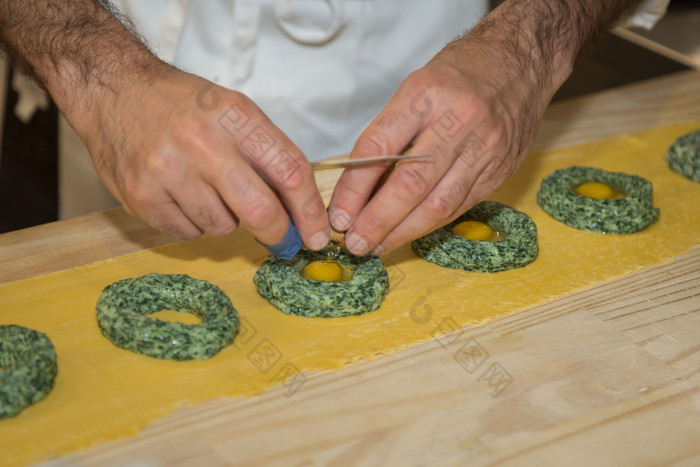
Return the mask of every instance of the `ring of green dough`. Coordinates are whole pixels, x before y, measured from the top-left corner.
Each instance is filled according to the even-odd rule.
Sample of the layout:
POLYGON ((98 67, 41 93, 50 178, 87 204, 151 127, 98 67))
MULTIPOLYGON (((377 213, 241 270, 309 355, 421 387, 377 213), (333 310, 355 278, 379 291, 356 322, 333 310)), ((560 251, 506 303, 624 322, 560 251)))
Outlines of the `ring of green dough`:
POLYGON ((666 155, 666 159, 671 169, 680 174, 696 182, 700 182, 700 128, 683 136, 676 140, 669 148, 666 155))
POLYGON ((155 358, 176 360, 207 359, 219 352, 222 348, 232 343, 239 329, 239 317, 230 300, 223 291, 213 284, 184 275, 149 274, 141 277, 121 280, 105 288, 97 302, 97 319, 103 334, 119 347, 155 358), (147 315, 164 310, 173 310, 195 314, 202 321, 198 324, 188 324, 158 320, 147 315))
POLYGON ((302 273, 307 264, 316 260, 325 260, 328 256, 328 251, 315 252, 302 249, 292 260, 285 260, 272 255, 260 266, 254 277, 258 292, 273 305, 285 314, 296 315, 307 317, 337 317, 361 314, 377 309, 385 296, 388 286, 388 275, 381 260, 377 256, 367 255, 358 257, 351 254, 346 250, 342 250, 337 257, 337 261, 354 271, 351 280, 338 282, 320 281, 303 278, 302 273))
POLYGON ((40 401, 52 390, 57 372, 57 358, 54 347, 46 335, 40 332, 16 325, 0 325, 0 419, 14 417, 27 406, 40 401))
POLYGON ((522 267, 533 261, 538 254, 537 231, 536 225, 528 215, 504 204, 491 201, 484 201, 475 206, 451 223, 428 234, 412 242, 412 249, 420 256, 428 261, 444 267, 480 272, 497 272, 522 267), (452 228, 457 224, 466 220, 475 220, 483 222, 504 236, 504 240, 496 242, 490 241, 472 241, 452 232, 452 228))
POLYGON ((537 194, 537 201, 546 212, 556 219, 572 227, 583 230, 602 233, 627 234, 643 230, 657 220, 660 211, 652 205, 652 183, 641 177, 624 173, 610 172, 597 168, 573 166, 569 168, 557 170, 543 179, 537 194), (598 182, 609 186, 619 193, 623 194, 622 198, 616 199, 600 200, 580 195, 574 191, 575 187, 586 182, 598 182))

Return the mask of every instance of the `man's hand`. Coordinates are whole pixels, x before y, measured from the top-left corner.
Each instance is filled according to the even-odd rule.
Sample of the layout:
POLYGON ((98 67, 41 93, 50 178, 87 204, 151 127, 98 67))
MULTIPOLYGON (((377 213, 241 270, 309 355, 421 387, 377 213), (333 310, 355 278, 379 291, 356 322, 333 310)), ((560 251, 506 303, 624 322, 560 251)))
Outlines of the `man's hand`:
POLYGON ((428 64, 408 77, 388 104, 361 135, 351 153, 350 158, 363 158, 400 153, 410 146, 410 153, 434 155, 429 161, 399 163, 387 177, 387 167, 346 169, 335 189, 329 210, 331 223, 336 230, 347 231, 346 244, 354 254, 382 254, 450 222, 498 188, 520 165, 533 141, 544 111, 554 93, 570 74, 575 58, 633 1, 627 0, 582 2, 509 0, 495 10, 467 35, 449 44, 428 64))
POLYGON ((245 96, 173 68, 155 57, 97 0, 6 0, 0 7, 0 41, 12 59, 46 87, 68 120, 87 145, 97 171, 107 187, 130 213, 137 215, 154 227, 185 239, 193 239, 204 233, 216 236, 226 235, 242 224, 267 246, 279 243, 285 235, 291 217, 306 245, 313 250, 327 246, 330 228, 324 206, 308 162, 295 145, 245 96))
POLYGON ((329 227, 325 210, 308 162, 295 145, 243 94, 222 88, 193 75, 170 69, 162 74, 160 79, 143 89, 129 85, 119 93, 107 95, 100 105, 101 111, 82 131, 98 172, 105 184, 129 212, 140 217, 159 229, 186 239, 193 239, 204 233, 214 236, 224 236, 234 231, 240 222, 264 244, 273 245, 281 241, 287 229, 290 215, 308 247, 318 249, 325 247, 329 239, 329 227))

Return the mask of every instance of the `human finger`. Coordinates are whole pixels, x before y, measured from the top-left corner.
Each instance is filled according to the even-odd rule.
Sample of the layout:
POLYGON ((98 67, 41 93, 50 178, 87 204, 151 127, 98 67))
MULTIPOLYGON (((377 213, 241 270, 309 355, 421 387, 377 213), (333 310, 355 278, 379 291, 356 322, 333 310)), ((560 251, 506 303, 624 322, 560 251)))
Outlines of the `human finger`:
POLYGON ((224 202, 237 217, 245 228, 254 235, 256 239, 265 245, 274 245, 280 242, 284 237, 289 225, 289 217, 284 206, 275 193, 250 165, 241 157, 232 159, 223 173, 217 175, 217 180, 212 182, 224 202))
MULTIPOLYGON (((281 241, 288 226, 287 215, 291 217, 304 242, 310 249, 319 250, 328 245, 330 237, 330 228, 324 204, 308 161, 297 147, 268 119, 260 112, 254 117, 250 132, 239 137, 239 151, 248 168, 239 165, 236 170, 229 173, 230 180, 217 186, 223 197, 234 209, 244 223, 255 233, 265 235, 261 231, 270 219, 275 225, 275 234, 270 236, 270 242, 281 241), (236 196, 247 200, 243 205, 235 200, 236 196), (277 205, 273 201, 279 198, 281 204, 277 205), (280 213, 279 208, 283 208, 285 213, 280 213)), ((253 113, 252 109, 241 110, 253 113)))
POLYGON ((479 201, 479 194, 473 190, 477 181, 483 172, 483 167, 475 166, 472 161, 467 160, 463 157, 457 157, 450 168, 439 182, 424 199, 407 215, 375 246, 373 253, 379 255, 390 251, 405 243, 416 239, 452 221, 474 204, 479 201))
MULTIPOLYGON (((397 164, 387 180, 357 216, 350 228, 346 233, 346 242, 350 251, 358 256, 373 251, 377 254, 383 253, 381 244, 385 237, 397 227, 426 197, 440 181, 451 166, 455 156, 451 147, 443 141, 437 140, 431 132, 423 132, 416 141, 411 152, 431 154, 430 158, 423 160, 412 160, 397 164)), ((437 216, 451 215, 452 205, 441 204, 433 207, 438 211, 437 216)))
POLYGON ((191 182, 183 184, 169 193, 185 216, 204 233, 214 237, 223 237, 235 231, 238 225, 238 220, 231 210, 224 203, 218 194, 209 185, 193 179, 191 182))
POLYGON ((153 190, 151 191, 141 190, 133 195, 128 200, 121 203, 127 212, 140 218, 152 227, 156 229, 187 241, 191 241, 198 238, 202 235, 203 231, 189 219, 180 208, 177 202, 168 194, 164 191, 160 190, 153 190))
MULTIPOLYGON (((398 104, 399 100, 393 99, 387 105, 362 133, 358 139, 350 155, 351 160, 389 155, 401 154, 412 142, 421 127, 421 122, 415 118, 411 118, 409 109, 398 104)), ((344 171, 334 189, 329 208, 329 214, 330 222, 334 229, 340 231, 346 231, 355 220, 360 212, 368 201, 375 188, 388 169, 390 165, 380 165, 367 167, 349 168, 344 171)))

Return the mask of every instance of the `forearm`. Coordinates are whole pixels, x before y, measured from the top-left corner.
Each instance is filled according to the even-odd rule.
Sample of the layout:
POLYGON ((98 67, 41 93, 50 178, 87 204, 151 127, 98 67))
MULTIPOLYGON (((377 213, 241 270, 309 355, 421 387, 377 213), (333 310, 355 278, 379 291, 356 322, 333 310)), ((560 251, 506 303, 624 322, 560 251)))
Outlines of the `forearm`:
POLYGON ((502 57, 505 65, 522 73, 532 84, 537 83, 553 93, 570 75, 576 58, 593 45, 615 22, 627 10, 640 0, 506 0, 469 33, 469 39, 475 41, 502 57))
POLYGON ((121 86, 120 79, 130 71, 137 69, 145 73, 130 74, 145 79, 158 73, 151 69, 161 64, 136 37, 98 0, 6 0, 0 3, 0 43, 12 62, 45 86, 64 113, 69 117, 76 115, 86 115, 93 106, 93 101, 107 92, 114 92, 121 86))

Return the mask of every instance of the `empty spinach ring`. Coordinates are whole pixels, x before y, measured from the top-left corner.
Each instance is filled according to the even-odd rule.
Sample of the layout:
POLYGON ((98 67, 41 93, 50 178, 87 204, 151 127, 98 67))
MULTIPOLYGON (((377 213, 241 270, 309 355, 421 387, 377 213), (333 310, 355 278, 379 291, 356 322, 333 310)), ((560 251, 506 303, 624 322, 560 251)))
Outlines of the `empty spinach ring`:
POLYGON ((700 182, 700 129, 699 129, 682 136, 675 141, 669 148, 666 155, 666 159, 671 169, 680 174, 696 182, 700 182))
POLYGON ((480 272, 497 272, 522 267, 533 261, 538 254, 537 231, 536 225, 528 215, 504 204, 492 201, 485 201, 478 204, 449 224, 413 241, 411 245, 416 254, 430 262, 445 267, 480 272), (455 225, 468 220, 476 220, 484 223, 505 237, 500 241, 473 241, 456 234, 452 230, 455 225))
POLYGON ((46 335, 40 332, 16 325, 0 325, 0 419, 13 417, 26 407, 42 399, 52 390, 57 372, 57 366, 55 349, 46 335))
POLYGON ((98 322, 103 334, 119 347, 151 357, 174 360, 207 359, 219 352, 222 348, 232 343, 239 329, 239 317, 230 300, 220 288, 208 282, 180 274, 150 274, 140 277, 121 280, 105 288, 98 300, 96 308, 98 322), (194 314, 202 320, 200 324, 188 324, 160 320, 147 315, 164 310, 172 310, 194 314))
POLYGON ((573 166, 569 168, 557 170, 543 179, 537 194, 537 201, 544 210, 554 218, 572 227, 583 230, 602 233, 627 234, 639 231, 654 223, 658 218, 659 210, 652 205, 652 183, 641 177, 624 173, 610 172, 597 168, 573 166), (612 199, 597 199, 576 193, 575 188, 589 181, 606 185, 620 195, 612 199))
POLYGON ((301 250, 292 260, 285 260, 275 256, 269 256, 256 272, 254 281, 260 294, 283 313, 308 317, 337 317, 360 314, 376 310, 385 296, 388 285, 388 275, 381 260, 377 256, 368 255, 357 257, 345 250, 341 250, 336 259, 339 264, 352 269, 352 277, 347 281, 331 282, 308 279, 302 276, 305 267, 311 262, 328 258, 328 250, 317 252, 301 250))

